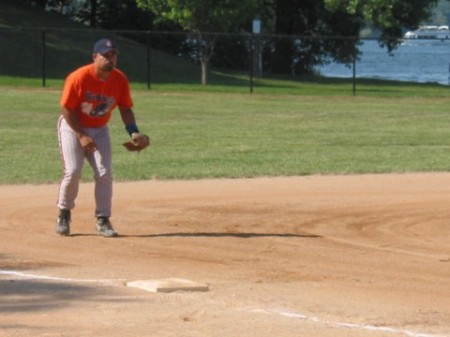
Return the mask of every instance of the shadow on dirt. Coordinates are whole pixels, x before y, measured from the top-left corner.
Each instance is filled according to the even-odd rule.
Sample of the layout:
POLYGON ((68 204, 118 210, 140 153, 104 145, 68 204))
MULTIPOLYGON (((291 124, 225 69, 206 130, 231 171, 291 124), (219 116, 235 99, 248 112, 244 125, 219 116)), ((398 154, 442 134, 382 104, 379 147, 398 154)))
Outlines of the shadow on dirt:
MULTIPOLYGON (((124 301, 111 295, 111 290, 105 290, 96 283, 79 283, 68 280, 51 279, 44 276, 38 276, 34 277, 33 274, 26 274, 25 270, 37 270, 41 267, 59 265, 46 262, 32 261, 25 261, 13 256, 4 254, 0 254, 0 317, 7 317, 6 314, 40 312, 47 312, 64 308, 69 307, 76 302, 81 302, 124 301)), ((0 332, 2 328, 0 322, 0 332)))
POLYGON ((77 285, 32 279, 10 280, 0 280, 0 314, 13 313, 20 313, 38 311, 45 311, 59 309, 62 307, 69 306, 72 301, 83 301, 91 299, 94 294, 98 292, 98 288, 91 286, 81 285, 77 285))
POLYGON ((311 234, 293 234, 287 233, 283 234, 265 233, 226 233, 202 232, 178 232, 176 233, 163 233, 157 234, 135 235, 122 235, 118 236, 123 238, 130 237, 144 238, 159 237, 223 237, 246 238, 269 237, 292 238, 319 238, 322 236, 311 234))

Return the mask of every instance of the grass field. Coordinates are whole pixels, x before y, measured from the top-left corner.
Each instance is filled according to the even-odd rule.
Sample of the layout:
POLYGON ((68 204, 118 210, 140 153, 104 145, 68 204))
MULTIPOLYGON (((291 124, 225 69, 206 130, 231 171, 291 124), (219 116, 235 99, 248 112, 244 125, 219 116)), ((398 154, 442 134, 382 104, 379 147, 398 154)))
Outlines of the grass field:
MULTIPOLYGON (((119 66, 130 75, 138 123, 142 131, 150 135, 153 143, 150 149, 138 155, 125 152, 121 146, 127 135, 117 113, 111 122, 114 162, 114 175, 117 180, 166 179, 191 179, 217 177, 237 177, 385 172, 447 171, 450 166, 449 149, 450 118, 447 112, 450 99, 449 87, 433 84, 418 84, 357 79, 355 97, 351 79, 268 77, 255 80, 251 95, 248 73, 226 73, 213 69, 208 86, 200 86, 200 67, 172 55, 152 49, 152 88, 147 90, 147 82, 133 79, 145 77, 146 47, 121 36, 117 37, 125 52, 120 55, 119 66)), ((57 182, 62 174, 56 135, 56 124, 59 114, 58 101, 65 74, 89 59, 92 42, 106 32, 90 31, 55 14, 38 11, 11 0, 0 2, 0 41, 8 53, 0 53, 0 162, 0 184, 43 183, 57 182), (42 89, 41 70, 42 37, 36 27, 58 28, 46 34, 48 77, 42 89), (16 27, 18 21, 24 29, 16 27)), ((83 179, 90 180, 92 175, 87 166, 83 179)))
MULTIPOLYGON (((152 146, 141 154, 127 153, 120 144, 128 138, 117 112, 110 123, 113 145, 115 180, 170 179, 187 179, 227 177, 283 176, 321 174, 349 174, 393 172, 447 171, 450 166, 450 117, 447 111, 450 99, 438 86, 433 97, 391 97, 387 95, 357 97, 324 95, 327 86, 316 89, 315 95, 215 93, 186 91, 134 90, 135 110, 141 130, 152 137, 152 146)), ((0 184, 39 183, 57 183, 62 173, 56 134, 56 122, 59 115, 58 103, 60 91, 51 89, 19 88, 3 86, 0 90, 0 131, 1 137, 0 158, 2 165, 0 172, 0 184)), ((87 164, 84 180, 90 180, 92 174, 87 164)))

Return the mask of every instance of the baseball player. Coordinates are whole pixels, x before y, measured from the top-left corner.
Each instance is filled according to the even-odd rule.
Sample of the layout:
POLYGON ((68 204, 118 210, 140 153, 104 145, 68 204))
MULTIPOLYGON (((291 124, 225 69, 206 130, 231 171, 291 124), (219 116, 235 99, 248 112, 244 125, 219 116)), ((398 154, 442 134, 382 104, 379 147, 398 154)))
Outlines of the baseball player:
POLYGON ((63 163, 63 176, 60 186, 57 205, 59 210, 56 226, 56 233, 65 236, 70 234, 71 211, 75 206, 84 159, 87 159, 93 170, 95 179, 96 227, 98 234, 107 237, 114 237, 118 235, 110 223, 112 197, 111 147, 109 131, 107 126, 114 108, 118 107, 125 127, 131 138, 136 150, 140 150, 148 146, 150 142, 148 136, 140 133, 136 123, 128 80, 124 73, 116 68, 118 51, 112 40, 102 39, 95 43, 92 56, 93 62, 77 69, 68 75, 65 82, 60 102, 62 112, 57 125, 59 146, 63 163))

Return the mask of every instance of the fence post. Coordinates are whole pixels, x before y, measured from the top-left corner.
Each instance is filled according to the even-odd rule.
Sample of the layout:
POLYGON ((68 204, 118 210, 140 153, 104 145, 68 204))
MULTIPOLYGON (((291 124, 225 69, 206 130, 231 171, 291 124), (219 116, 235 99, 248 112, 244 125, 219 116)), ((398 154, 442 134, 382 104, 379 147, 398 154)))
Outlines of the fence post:
POLYGON ((46 33, 44 29, 43 28, 41 36, 42 42, 42 86, 45 87, 46 87, 46 33))
POLYGON ((448 83, 450 86, 450 63, 449 66, 449 72, 448 83))
POLYGON ((147 39, 147 88, 150 89, 151 89, 151 59, 150 40, 150 32, 148 32, 147 39))
POLYGON ((254 45, 253 47, 254 41, 254 33, 251 33, 250 46, 251 50, 250 55, 250 93, 253 93, 253 87, 254 65, 254 45))
POLYGON ((353 60, 353 68, 352 81, 353 89, 352 87, 353 96, 357 95, 356 94, 356 58, 354 55, 353 60))

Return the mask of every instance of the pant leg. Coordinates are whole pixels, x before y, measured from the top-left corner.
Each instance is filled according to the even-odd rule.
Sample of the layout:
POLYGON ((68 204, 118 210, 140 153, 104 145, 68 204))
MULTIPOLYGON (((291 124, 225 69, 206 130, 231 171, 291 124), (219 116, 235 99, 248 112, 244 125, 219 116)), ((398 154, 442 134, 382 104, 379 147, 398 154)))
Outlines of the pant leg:
POLYGON ((61 116, 58 122, 58 138, 63 167, 63 177, 61 181, 57 204, 58 208, 72 210, 75 206, 75 200, 78 194, 79 184, 85 156, 84 151, 76 135, 62 116, 61 116))
POLYGON ((87 159, 93 169, 95 182, 95 197, 96 205, 95 216, 98 217, 100 216, 111 217, 112 200, 112 180, 111 145, 108 127, 104 127, 96 129, 88 129, 91 137, 93 138, 97 149, 94 153, 87 155, 87 159))

